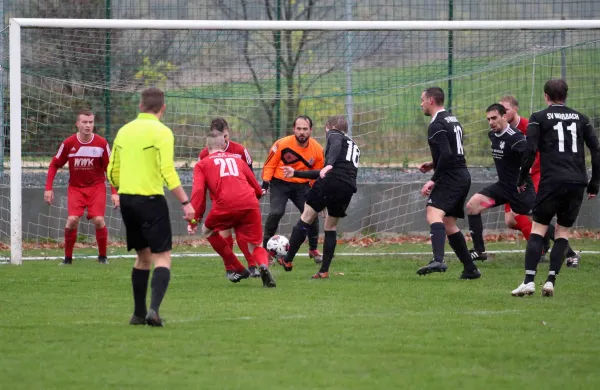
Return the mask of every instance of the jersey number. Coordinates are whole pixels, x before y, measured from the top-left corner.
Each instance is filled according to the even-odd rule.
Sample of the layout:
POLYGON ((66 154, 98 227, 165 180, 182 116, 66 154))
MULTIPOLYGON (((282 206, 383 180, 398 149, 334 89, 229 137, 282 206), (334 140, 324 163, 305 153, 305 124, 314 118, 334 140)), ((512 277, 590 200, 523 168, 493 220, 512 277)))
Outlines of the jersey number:
POLYGON ((360 151, 356 144, 349 140, 347 141, 348 145, 346 159, 348 161, 352 161, 353 164, 357 169, 359 164, 360 151))
POLYGON ((233 176, 239 176, 238 167, 234 158, 216 158, 214 161, 216 165, 220 165, 220 177, 233 176))
POLYGON ((457 153, 459 155, 463 155, 464 151, 462 142, 463 134, 462 129, 459 125, 454 127, 455 137, 456 135, 457 153))
MULTIPOLYGON (((558 141, 559 152, 564 152, 564 133, 563 126, 562 122, 558 122, 553 128, 554 130, 558 131, 558 141)), ((573 123, 565 128, 571 132, 572 140, 572 152, 577 154, 577 128, 576 123, 573 123)))

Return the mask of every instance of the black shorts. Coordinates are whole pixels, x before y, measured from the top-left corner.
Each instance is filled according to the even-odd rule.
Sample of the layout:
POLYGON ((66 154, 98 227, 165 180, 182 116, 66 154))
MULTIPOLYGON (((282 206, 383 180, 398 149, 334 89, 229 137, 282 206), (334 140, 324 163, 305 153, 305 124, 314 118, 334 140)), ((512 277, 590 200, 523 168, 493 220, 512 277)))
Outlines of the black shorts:
POLYGON ((470 173, 466 170, 461 170, 444 172, 436 182, 434 187, 427 201, 427 205, 444 211, 446 217, 464 218, 464 206, 470 189, 471 179, 470 173))
POLYGON ((168 208, 165 196, 159 195, 147 196, 122 194, 120 197, 120 206, 123 222, 126 228, 127 249, 141 250, 149 247, 152 253, 160 253, 172 250, 172 234, 168 208))
POLYGON ((538 223, 548 226, 555 215, 557 216, 557 224, 566 227, 572 227, 577 219, 583 200, 586 187, 585 185, 549 185, 541 182, 533 210, 533 220, 538 223))
POLYGON ((328 215, 333 217, 342 218, 346 216, 346 211, 349 205, 353 195, 357 191, 354 187, 347 183, 333 178, 319 179, 315 182, 310 190, 306 195, 306 203, 316 211, 319 212, 327 207, 328 215))
POLYGON ((532 185, 528 185, 525 192, 519 193, 515 182, 513 188, 509 188, 505 185, 497 182, 480 190, 479 193, 494 200, 494 207, 505 204, 509 204, 511 208, 516 214, 525 215, 531 215, 535 200, 536 195, 532 185))

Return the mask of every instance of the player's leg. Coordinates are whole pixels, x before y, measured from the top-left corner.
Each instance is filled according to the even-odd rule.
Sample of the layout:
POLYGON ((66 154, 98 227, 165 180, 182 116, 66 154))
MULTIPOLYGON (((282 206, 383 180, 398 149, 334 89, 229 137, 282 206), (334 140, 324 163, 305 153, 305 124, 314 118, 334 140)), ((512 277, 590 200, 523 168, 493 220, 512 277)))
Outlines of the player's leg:
POLYGON ((446 215, 443 220, 450 247, 452 248, 456 255, 463 265, 463 270, 460 276, 460 279, 477 279, 482 276, 474 263, 471 254, 468 249, 465 238, 463 234, 458 227, 456 223, 457 218, 454 215, 460 216, 460 213, 453 212, 449 215, 446 215))
POLYGON ((332 215, 332 213, 335 214, 334 210, 332 209, 325 218, 323 251, 323 259, 319 271, 311 277, 314 279, 323 279, 329 277, 329 269, 334 256, 337 243, 337 225, 341 217, 332 215))
POLYGON ((134 312, 130 320, 130 325, 145 325, 147 312, 146 299, 151 263, 151 254, 148 243, 142 234, 141 225, 141 221, 138 216, 141 203, 137 196, 124 194, 120 198, 120 208, 124 225, 125 224, 127 249, 129 251, 135 248, 137 255, 136 260, 132 269, 131 276, 132 289, 134 301, 134 312))
MULTIPOLYGON (((257 269, 257 264, 254 259, 252 255, 252 251, 250 251, 247 245, 244 241, 240 241, 236 236, 237 245, 243 254, 246 260, 248 265, 248 269, 251 273, 251 277, 259 277, 260 275, 257 269)), ((233 245, 234 241, 233 238, 232 229, 226 229, 219 231, 219 235, 224 238, 231 249, 233 250, 233 245)))
POLYGON ((274 179, 271 183, 269 190, 270 196, 270 210, 265 222, 263 240, 263 247, 267 248, 267 243, 271 237, 275 235, 278 228, 279 223, 285 212, 288 199, 288 195, 285 184, 287 183, 274 179))
POLYGON ((443 209, 428 205, 426 209, 426 214, 427 222, 430 227, 430 234, 433 256, 433 260, 426 265, 417 270, 417 275, 426 275, 433 272, 444 272, 447 270, 447 266, 444 261, 444 250, 446 235, 445 227, 443 221, 443 219, 446 213, 443 209))
POLYGON ((236 238, 239 246, 240 243, 248 248, 259 267, 259 274, 263 283, 263 287, 272 288, 277 286, 268 267, 269 263, 269 255, 265 248, 261 246, 262 238, 262 220, 260 207, 255 209, 247 210, 244 215, 239 218, 240 223, 236 224, 235 229, 236 238))
POLYGON ((532 227, 532 219, 531 215, 535 204, 536 195, 533 188, 527 188, 525 191, 520 193, 515 190, 508 194, 507 197, 511 208, 515 214, 516 227, 523 235, 527 242, 530 238, 532 227))
POLYGON ((82 192, 80 188, 69 186, 68 189, 67 201, 68 205, 68 215, 64 231, 65 247, 64 253, 66 258, 59 265, 68 265, 72 264, 73 253, 73 249, 77 239, 77 234, 79 221, 84 212, 86 205, 85 195, 82 192))
POLYGON ((242 265, 227 242, 218 232, 221 230, 229 229, 234 226, 237 217, 235 212, 224 212, 213 208, 209 213, 202 227, 202 233, 207 239, 213 248, 222 258, 225 266, 227 278, 232 282, 236 283, 243 279, 249 278, 250 272, 242 265))
POLYGON ((164 196, 155 196, 153 197, 145 197, 144 201, 144 205, 141 209, 145 212, 143 216, 142 230, 142 235, 148 244, 151 252, 154 265, 151 282, 151 297, 149 309, 146 318, 147 324, 153 326, 162 326, 162 320, 159 314, 160 308, 170 282, 171 272, 170 273, 171 263, 172 235, 168 206, 164 196))
MULTIPOLYGON (((317 264, 322 262, 322 256, 318 249, 319 223, 319 218, 316 218, 311 225, 311 227, 307 235, 309 244, 309 258, 313 259, 317 264)), ((302 213, 304 209, 306 195, 311 188, 309 184, 306 183, 301 185, 296 184, 294 190, 290 194, 290 199, 297 209, 302 213)))
POLYGON ((98 262, 101 264, 108 264, 107 255, 108 230, 105 223, 106 197, 106 187, 104 183, 102 183, 96 186, 85 188, 87 204, 87 217, 93 224, 95 228, 95 234, 98 247, 98 262))
POLYGON ((584 195, 585 187, 581 186, 579 187, 569 188, 565 193, 560 202, 557 213, 557 222, 555 234, 556 238, 550 254, 550 261, 549 274, 542 290, 542 296, 553 296, 556 277, 559 273, 569 247, 569 243, 570 229, 576 221, 580 210, 584 195))
POLYGON ((473 241, 474 249, 470 251, 473 260, 487 260, 487 256, 483 232, 483 224, 481 214, 484 210, 488 209, 496 205, 496 200, 488 195, 484 191, 491 187, 491 186, 473 195, 468 201, 466 206, 468 217, 469 230, 473 241))

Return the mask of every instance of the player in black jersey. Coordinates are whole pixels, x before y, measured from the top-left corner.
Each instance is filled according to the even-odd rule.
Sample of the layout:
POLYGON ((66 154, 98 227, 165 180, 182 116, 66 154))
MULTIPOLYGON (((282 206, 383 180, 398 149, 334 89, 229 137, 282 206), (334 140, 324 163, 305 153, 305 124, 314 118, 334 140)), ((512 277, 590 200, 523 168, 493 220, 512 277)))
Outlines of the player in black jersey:
POLYGON ((424 173, 434 169, 435 173, 432 177, 423 187, 421 191, 423 196, 429 196, 427 203, 427 222, 429 223, 433 254, 433 261, 417 270, 418 275, 426 275, 433 272, 445 272, 447 268, 444 258, 444 249, 446 235, 450 245, 465 268, 459 278, 464 279, 478 279, 481 275, 470 255, 464 236, 455 223, 457 218, 464 218, 464 205, 470 188, 471 178, 466 165, 462 143, 463 131, 461 126, 456 117, 444 110, 444 91, 438 87, 432 87, 425 90, 421 96, 421 106, 425 115, 432 117, 428 131, 428 141, 433 161, 422 164, 419 169, 424 173))
POLYGON ((327 208, 327 215, 324 228, 325 236, 323 247, 323 259, 320 269, 312 278, 316 279, 329 278, 329 268, 333 258, 337 241, 336 227, 339 219, 346 216, 346 210, 349 205, 353 195, 357 190, 356 183, 360 154, 360 150, 354 142, 347 134, 348 122, 341 116, 334 116, 329 119, 326 125, 326 133, 327 141, 325 155, 325 166, 322 170, 302 171, 296 171, 288 166, 283 166, 285 177, 303 177, 317 180, 307 194, 304 210, 298 222, 294 227, 290 239, 290 247, 286 256, 280 263, 286 271, 291 271, 294 257, 304 241, 312 223, 321 211, 327 208))
POLYGON ((515 218, 524 236, 528 241, 531 231, 531 221, 529 215, 531 214, 535 199, 535 193, 532 181, 528 178, 526 191, 520 193, 515 186, 515 182, 519 176, 522 159, 527 150, 526 138, 518 129, 511 127, 506 118, 506 111, 503 105, 495 103, 488 107, 486 111, 486 117, 491 129, 489 136, 491 143, 492 156, 496 167, 498 181, 474 194, 467 203, 467 208, 469 227, 473 240, 474 248, 470 253, 473 260, 487 260, 483 235, 483 226, 481 214, 486 209, 506 204, 510 205, 512 211, 516 214, 515 218))
POLYGON ((555 280, 564 260, 568 246, 569 229, 576 221, 587 186, 588 199, 597 196, 600 184, 600 147, 592 126, 586 116, 565 106, 568 89, 567 83, 563 80, 556 79, 547 81, 544 87, 544 96, 548 107, 531 115, 527 131, 527 144, 528 148, 517 183, 520 192, 526 190, 530 168, 534 161, 536 152, 540 151, 541 179, 533 211, 533 220, 532 233, 527 245, 525 260, 525 278, 518 288, 512 291, 513 296, 532 295, 535 291, 534 280, 543 247, 543 238, 553 217, 557 217, 555 236, 556 240, 550 254, 550 268, 548 277, 542 289, 542 296, 553 296, 555 280), (592 165, 592 178, 588 183, 584 145, 590 149, 592 165))

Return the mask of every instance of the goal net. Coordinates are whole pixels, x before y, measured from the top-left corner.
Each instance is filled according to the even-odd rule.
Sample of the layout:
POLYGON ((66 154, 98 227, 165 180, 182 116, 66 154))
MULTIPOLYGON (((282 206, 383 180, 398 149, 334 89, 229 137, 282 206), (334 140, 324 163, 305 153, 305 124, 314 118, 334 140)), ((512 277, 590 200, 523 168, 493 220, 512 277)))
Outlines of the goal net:
MULTIPOLYGON (((230 123, 231 139, 246 146, 254 161, 255 172, 260 182, 261 168, 271 145, 279 138, 291 134, 294 117, 303 113, 314 121, 313 136, 324 145, 324 123, 330 115, 347 115, 352 137, 361 149, 359 188, 339 229, 340 238, 360 247, 379 241, 392 244, 402 242, 404 236, 429 232, 424 213, 425 199, 418 192, 431 175, 418 173, 417 165, 431 159, 426 137, 429 120, 420 110, 420 95, 425 87, 441 86, 446 94, 446 107, 456 115, 464 130, 465 155, 473 178, 472 193, 496 180, 489 144, 485 108, 507 94, 519 100, 519 114, 528 119, 531 112, 544 107, 542 86, 550 78, 565 77, 569 84, 569 105, 589 115, 597 125, 600 109, 595 98, 598 93, 600 53, 598 21, 427 22, 240 22, 16 19, 1 37, 2 88, 4 123, 11 119, 3 140, 0 204, 0 239, 3 255, 20 262, 21 249, 61 246, 67 213, 66 190, 69 172, 65 166, 55 179, 55 202, 48 206, 43 198, 48 163, 64 139, 75 132, 75 114, 79 108, 89 108, 95 113, 97 133, 112 141, 119 128, 136 116, 140 90, 149 86, 162 87, 167 95, 167 110, 163 120, 175 133, 176 166, 189 194, 193 167, 205 142, 204 134, 214 117, 223 117, 230 123)), ((111 242, 123 241, 124 231, 119 212, 107 203, 106 217, 111 242)), ((484 214, 486 232, 510 234, 504 225, 504 208, 497 208, 484 214)), ((182 242, 188 239, 178 206, 173 201, 171 209, 173 230, 182 242)), ((282 234, 289 234, 299 215, 290 202, 278 230, 282 234)), ((583 207, 577 226, 594 230, 599 225, 588 204, 583 207)), ((78 242, 94 244, 94 229, 82 217, 78 242)), ((264 218, 269 213, 268 196, 262 200, 264 218)))

